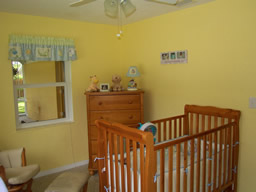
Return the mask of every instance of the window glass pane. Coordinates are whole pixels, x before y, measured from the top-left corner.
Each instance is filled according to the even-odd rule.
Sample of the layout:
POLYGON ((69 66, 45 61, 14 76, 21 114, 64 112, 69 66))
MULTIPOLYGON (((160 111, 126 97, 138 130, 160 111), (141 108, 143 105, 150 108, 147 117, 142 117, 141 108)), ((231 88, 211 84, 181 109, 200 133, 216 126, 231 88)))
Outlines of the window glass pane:
POLYGON ((16 61, 13 61, 12 63, 13 75, 14 85, 19 85, 23 84, 23 68, 21 63, 16 61))
POLYGON ((25 114, 26 110, 25 109, 25 104, 26 106, 25 101, 18 101, 18 110, 19 114, 25 114))
POLYGON ((23 100, 22 98, 18 99, 19 119, 21 123, 26 123, 42 121, 58 119, 67 117, 66 116, 65 105, 65 99, 64 86, 61 86, 57 87, 51 87, 29 88, 25 88, 24 91, 26 96, 23 100), (25 114, 21 115, 21 114, 24 109, 25 113, 25 114))
POLYGON ((22 88, 18 88, 17 91, 17 96, 18 102, 17 100, 18 106, 18 114, 21 115, 25 114, 26 112, 26 107, 25 94, 25 90, 22 88))
POLYGON ((23 65, 19 62, 12 62, 13 64, 13 78, 15 82, 16 85, 21 84, 37 84, 48 83, 63 82, 65 81, 64 70, 64 62, 47 61, 44 61, 40 62, 35 62, 23 64, 23 65))

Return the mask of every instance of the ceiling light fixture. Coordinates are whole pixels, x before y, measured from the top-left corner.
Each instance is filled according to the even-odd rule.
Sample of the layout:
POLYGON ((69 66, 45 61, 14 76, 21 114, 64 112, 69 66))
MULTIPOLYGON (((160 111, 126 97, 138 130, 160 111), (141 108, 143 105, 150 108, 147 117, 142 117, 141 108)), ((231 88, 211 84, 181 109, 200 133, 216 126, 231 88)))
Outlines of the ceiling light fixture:
POLYGON ((136 11, 136 7, 132 4, 130 0, 105 0, 104 5, 106 15, 113 18, 117 18, 118 22, 118 31, 116 35, 119 39, 120 39, 123 32, 122 29, 122 11, 126 17, 130 16, 132 14, 136 11))

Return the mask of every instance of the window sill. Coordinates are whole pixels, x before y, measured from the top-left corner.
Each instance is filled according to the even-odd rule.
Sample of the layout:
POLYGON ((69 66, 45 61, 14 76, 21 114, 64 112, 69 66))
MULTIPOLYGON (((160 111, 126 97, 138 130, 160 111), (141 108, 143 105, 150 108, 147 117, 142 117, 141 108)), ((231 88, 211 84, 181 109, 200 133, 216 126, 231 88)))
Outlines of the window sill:
POLYGON ((16 129, 19 130, 23 130, 27 128, 31 128, 40 127, 54 125, 64 123, 73 123, 74 121, 72 117, 72 119, 70 118, 64 118, 62 119, 50 120, 44 121, 32 122, 28 123, 18 124, 16 129))

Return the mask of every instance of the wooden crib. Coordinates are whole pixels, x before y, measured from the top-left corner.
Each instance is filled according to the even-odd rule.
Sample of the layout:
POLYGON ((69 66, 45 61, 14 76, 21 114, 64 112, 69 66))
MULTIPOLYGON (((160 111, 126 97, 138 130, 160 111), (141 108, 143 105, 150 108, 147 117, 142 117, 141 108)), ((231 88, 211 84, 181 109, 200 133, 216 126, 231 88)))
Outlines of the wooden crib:
POLYGON ((118 123, 101 120, 97 120, 96 124, 98 128, 98 157, 94 160, 98 160, 98 169, 100 184, 100 192, 104 191, 153 192, 158 191, 162 192, 167 191, 171 192, 204 191, 237 191, 237 177, 238 163, 239 141, 239 127, 240 111, 206 106, 186 105, 184 111, 183 115, 152 121, 156 125, 157 129, 156 143, 154 143, 152 133, 140 131, 118 123))

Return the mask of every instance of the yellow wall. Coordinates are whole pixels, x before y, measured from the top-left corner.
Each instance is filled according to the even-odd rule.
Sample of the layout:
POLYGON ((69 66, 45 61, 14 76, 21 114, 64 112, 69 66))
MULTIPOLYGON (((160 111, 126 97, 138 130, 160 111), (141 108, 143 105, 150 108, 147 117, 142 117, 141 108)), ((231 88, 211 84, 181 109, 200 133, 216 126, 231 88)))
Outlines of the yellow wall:
POLYGON ((111 77, 113 73, 119 73, 118 63, 119 59, 117 52, 120 45, 115 36, 116 28, 112 26, 103 25, 56 19, 30 16, 14 14, 0 13, 0 59, 1 73, 0 77, 1 91, 0 98, 1 102, 0 119, 0 150, 24 146, 27 152, 27 157, 28 163, 40 163, 41 170, 45 170, 63 166, 88 159, 87 129, 86 106, 86 99, 84 93, 85 89, 89 86, 89 76, 96 74, 101 82, 111 82, 111 77), (20 131, 16 131, 15 122, 14 102, 13 98, 12 71, 11 63, 8 59, 8 34, 22 34, 48 36, 63 37, 74 38, 77 50, 78 60, 72 62, 72 83, 74 122, 36 128, 27 129, 20 131))
POLYGON ((191 104, 212 105, 222 107, 238 109, 242 112, 240 127, 239 181, 239 191, 244 192, 248 192, 255 191, 256 171, 256 154, 254 151, 256 131, 256 109, 248 109, 249 96, 256 96, 256 91, 255 87, 256 77, 256 60, 255 56, 256 50, 256 27, 255 23, 256 15, 256 1, 252 0, 217 0, 210 3, 157 17, 125 26, 124 31, 124 37, 122 40, 122 63, 127 66, 132 65, 137 65, 141 73, 140 81, 140 85, 145 91, 145 119, 150 120, 168 116, 171 114, 177 114, 182 113, 184 104, 191 104), (168 51, 184 50, 188 50, 188 64, 160 64, 160 53, 168 51))

